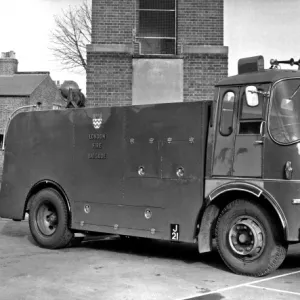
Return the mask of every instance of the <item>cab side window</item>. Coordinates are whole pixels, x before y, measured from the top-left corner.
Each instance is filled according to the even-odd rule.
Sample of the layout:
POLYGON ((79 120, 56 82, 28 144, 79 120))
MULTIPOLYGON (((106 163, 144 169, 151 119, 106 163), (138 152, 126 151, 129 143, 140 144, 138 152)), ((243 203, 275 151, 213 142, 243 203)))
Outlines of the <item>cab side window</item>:
POLYGON ((229 91, 224 94, 222 101, 221 111, 220 130, 221 135, 225 136, 229 136, 233 131, 233 120, 234 110, 235 96, 234 92, 230 91, 229 91))
POLYGON ((262 95, 258 95, 259 101, 258 105, 253 107, 250 107, 247 103, 245 89, 242 93, 241 98, 240 112, 239 125, 239 134, 259 134, 260 132, 260 127, 261 123, 263 120, 263 105, 264 103, 262 95))

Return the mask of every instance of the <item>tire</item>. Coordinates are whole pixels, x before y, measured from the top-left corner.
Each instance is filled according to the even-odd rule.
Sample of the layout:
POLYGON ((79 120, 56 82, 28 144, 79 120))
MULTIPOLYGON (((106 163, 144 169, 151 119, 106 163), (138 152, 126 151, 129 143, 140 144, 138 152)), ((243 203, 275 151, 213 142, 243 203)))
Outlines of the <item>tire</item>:
POLYGON ((287 253, 287 244, 284 240, 282 230, 276 222, 264 208, 254 203, 247 200, 235 200, 227 205, 223 210, 218 218, 215 231, 218 251, 221 257, 225 263, 234 273, 242 275, 258 277, 267 275, 275 270, 281 265, 285 258, 287 253))
POLYGON ((44 248, 52 249, 56 249, 65 247, 69 244, 73 237, 73 233, 68 229, 69 217, 68 210, 65 202, 62 196, 54 189, 48 188, 42 190, 35 195, 32 201, 29 214, 29 225, 32 236, 38 245, 44 248))

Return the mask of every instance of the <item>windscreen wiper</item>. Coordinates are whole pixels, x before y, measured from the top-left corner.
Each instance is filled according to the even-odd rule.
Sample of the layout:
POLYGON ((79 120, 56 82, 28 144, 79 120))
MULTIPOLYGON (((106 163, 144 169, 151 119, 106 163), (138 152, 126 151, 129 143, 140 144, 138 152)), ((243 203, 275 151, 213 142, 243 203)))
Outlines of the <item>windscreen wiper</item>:
POLYGON ((292 97, 287 98, 290 100, 292 100, 292 98, 296 95, 300 88, 300 83, 294 92, 291 96, 292 97))

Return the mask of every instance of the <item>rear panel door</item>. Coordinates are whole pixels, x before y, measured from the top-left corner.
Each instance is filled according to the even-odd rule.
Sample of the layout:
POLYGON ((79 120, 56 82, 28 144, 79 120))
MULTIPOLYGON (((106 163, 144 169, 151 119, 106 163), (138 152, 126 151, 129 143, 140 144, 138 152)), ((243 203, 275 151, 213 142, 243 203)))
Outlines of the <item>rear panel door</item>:
POLYGON ((163 187, 161 180, 161 156, 160 129, 164 126, 161 118, 155 114, 159 111, 155 105, 147 106, 135 106, 126 108, 125 151, 126 151, 124 179, 124 194, 123 205, 127 206, 131 211, 130 220, 125 215, 120 225, 129 228, 138 229, 145 232, 146 236, 151 230, 155 228, 156 234, 160 234, 167 225, 165 214, 165 199, 161 194, 163 187))
POLYGON ((122 202, 123 193, 122 188, 123 171, 124 167, 123 146, 123 134, 124 110, 121 108, 98 108, 94 109, 88 109, 76 110, 74 114, 74 138, 73 142, 74 146, 74 179, 73 184, 75 193, 71 196, 75 203, 75 207, 74 216, 76 223, 84 222, 85 224, 113 226, 118 223, 119 209, 118 205, 122 202))
POLYGON ((155 229, 155 236, 165 239, 171 239, 171 226, 178 224, 180 228, 179 241, 192 241, 196 220, 202 204, 203 194, 204 152, 206 145, 206 135, 208 116, 208 107, 206 103, 177 103, 179 104, 136 107, 135 106, 127 108, 126 119, 126 169, 124 181, 125 197, 125 203, 131 205, 136 214, 134 218, 135 222, 131 222, 132 226, 149 233, 151 229, 155 229), (144 168, 144 174, 139 173, 140 166, 144 168), (150 211, 151 216, 147 218, 145 213, 150 211))

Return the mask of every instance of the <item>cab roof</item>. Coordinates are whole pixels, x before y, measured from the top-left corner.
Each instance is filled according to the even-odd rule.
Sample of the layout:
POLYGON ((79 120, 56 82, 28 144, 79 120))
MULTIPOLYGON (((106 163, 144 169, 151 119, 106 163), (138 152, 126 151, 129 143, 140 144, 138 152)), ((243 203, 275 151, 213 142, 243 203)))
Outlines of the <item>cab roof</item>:
POLYGON ((248 73, 241 74, 225 78, 215 85, 218 86, 222 86, 243 85, 247 84, 268 83, 273 83, 281 79, 300 77, 300 71, 298 70, 266 69, 265 70, 248 73))

